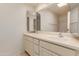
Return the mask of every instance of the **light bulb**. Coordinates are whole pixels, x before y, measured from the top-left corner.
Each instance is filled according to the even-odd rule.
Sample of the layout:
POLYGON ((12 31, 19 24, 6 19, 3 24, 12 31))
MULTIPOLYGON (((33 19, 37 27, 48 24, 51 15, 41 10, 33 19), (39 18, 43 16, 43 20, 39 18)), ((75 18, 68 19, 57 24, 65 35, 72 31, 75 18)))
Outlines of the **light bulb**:
POLYGON ((67 5, 67 3, 58 3, 57 6, 60 7, 64 7, 62 6, 67 5))

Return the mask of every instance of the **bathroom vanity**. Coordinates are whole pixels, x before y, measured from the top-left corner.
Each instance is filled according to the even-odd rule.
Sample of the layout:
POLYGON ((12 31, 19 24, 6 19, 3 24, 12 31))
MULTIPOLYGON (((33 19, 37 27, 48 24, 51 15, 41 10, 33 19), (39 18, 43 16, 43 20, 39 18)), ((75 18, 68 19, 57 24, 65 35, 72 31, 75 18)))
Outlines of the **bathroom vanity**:
POLYGON ((79 40, 73 37, 72 34, 68 33, 62 33, 62 37, 59 36, 59 32, 45 33, 30 33, 26 32, 25 34, 24 32, 24 48, 26 52, 28 52, 29 55, 34 56, 75 56, 79 55, 79 40))
POLYGON ((68 4, 63 6, 63 8, 57 6, 57 4, 51 4, 44 8, 36 11, 35 13, 34 11, 34 15, 32 12, 30 16, 29 14, 29 19, 27 16, 27 32, 24 33, 24 49, 27 53, 28 52, 29 55, 36 56, 75 56, 79 55, 79 5, 78 6, 74 4, 68 4), (78 35, 75 35, 76 32, 78 35), (73 7, 74 6, 76 7, 73 7), (34 32, 36 33, 33 33, 34 32))

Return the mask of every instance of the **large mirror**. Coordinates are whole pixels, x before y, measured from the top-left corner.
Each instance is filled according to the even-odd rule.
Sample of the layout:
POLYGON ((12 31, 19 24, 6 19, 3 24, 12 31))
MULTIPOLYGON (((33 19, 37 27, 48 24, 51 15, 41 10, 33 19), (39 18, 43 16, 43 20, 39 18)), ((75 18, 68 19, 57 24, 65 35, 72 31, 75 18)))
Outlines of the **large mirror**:
POLYGON ((30 16, 29 17, 29 18, 27 16, 27 19, 31 19, 26 23, 30 22, 29 23, 28 29, 29 28, 31 28, 27 30, 32 31, 39 31, 54 32, 66 32, 75 33, 79 33, 79 4, 77 3, 62 3, 64 4, 60 3, 56 3, 48 4, 43 4, 45 3, 41 4, 40 3, 38 4, 31 4, 36 6, 33 7, 35 8, 34 12, 32 12, 30 16))

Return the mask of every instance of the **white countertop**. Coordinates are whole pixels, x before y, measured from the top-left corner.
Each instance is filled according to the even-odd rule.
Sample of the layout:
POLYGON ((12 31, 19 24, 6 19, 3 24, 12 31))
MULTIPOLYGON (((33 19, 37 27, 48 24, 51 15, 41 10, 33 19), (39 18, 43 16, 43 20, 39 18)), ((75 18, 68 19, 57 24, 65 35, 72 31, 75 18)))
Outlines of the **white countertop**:
POLYGON ((56 44, 66 47, 77 50, 79 50, 79 39, 78 39, 71 37, 63 36, 65 37, 60 37, 57 35, 52 35, 40 33, 30 33, 26 32, 23 34, 31 37, 36 38, 37 38, 37 39, 45 41, 56 44))

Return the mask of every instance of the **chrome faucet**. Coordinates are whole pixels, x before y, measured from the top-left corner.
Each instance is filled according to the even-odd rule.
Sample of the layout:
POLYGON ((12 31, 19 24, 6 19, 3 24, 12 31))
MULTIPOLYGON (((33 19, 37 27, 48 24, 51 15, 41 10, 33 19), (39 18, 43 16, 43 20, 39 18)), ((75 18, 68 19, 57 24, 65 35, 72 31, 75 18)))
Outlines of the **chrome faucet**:
POLYGON ((60 31, 59 33, 59 37, 63 37, 62 33, 60 31))

